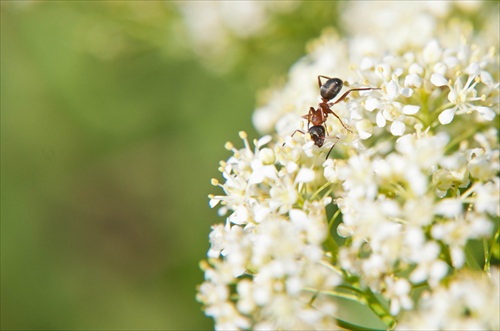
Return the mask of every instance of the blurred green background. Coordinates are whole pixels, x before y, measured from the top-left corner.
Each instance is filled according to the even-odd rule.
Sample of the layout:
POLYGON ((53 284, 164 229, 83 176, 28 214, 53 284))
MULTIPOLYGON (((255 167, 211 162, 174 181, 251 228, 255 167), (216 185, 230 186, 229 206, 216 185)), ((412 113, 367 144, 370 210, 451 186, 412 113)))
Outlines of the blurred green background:
POLYGON ((257 91, 286 74, 289 67, 304 53, 306 41, 317 36, 326 25, 336 22, 334 2, 295 3, 291 10, 274 13, 270 18, 271 25, 257 36, 230 39, 228 52, 211 61, 204 60, 191 48, 185 19, 177 3, 148 1, 13 2, 1 1, 1 329, 6 330, 50 330, 213 329, 213 322, 205 316, 195 299, 196 287, 204 277, 197 264, 207 254, 210 224, 223 221, 208 205, 207 194, 219 192, 210 183, 210 178, 218 176, 218 162, 230 155, 222 146, 229 140, 241 147, 237 131, 246 130, 252 139, 258 135, 252 130, 251 115, 256 103, 257 91), (227 61, 231 67, 216 67, 227 61))

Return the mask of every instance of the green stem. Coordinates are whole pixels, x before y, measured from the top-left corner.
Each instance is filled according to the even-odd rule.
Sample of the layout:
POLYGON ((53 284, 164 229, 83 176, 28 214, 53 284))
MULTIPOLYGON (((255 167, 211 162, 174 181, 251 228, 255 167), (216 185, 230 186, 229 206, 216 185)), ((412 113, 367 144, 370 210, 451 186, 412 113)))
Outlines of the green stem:
POLYGON ((329 235, 326 239, 324 243, 325 246, 328 251, 331 252, 332 256, 330 261, 331 261, 332 264, 335 264, 337 260, 338 248, 338 246, 334 239, 329 235))
POLYGON ((464 250, 465 252, 465 259, 467 264, 472 268, 478 270, 482 269, 481 268, 478 262, 474 256, 472 249, 470 246, 471 245, 466 245, 464 250))
POLYGON ((490 270, 491 258, 493 253, 494 247, 499 239, 500 235, 500 228, 497 228, 497 230, 494 235, 492 239, 491 244, 488 249, 487 241, 485 240, 484 239, 485 251, 485 263, 484 268, 485 272, 490 270))
POLYGON ((491 259, 490 251, 487 239, 484 239, 483 241, 484 259, 484 263, 483 270, 487 272, 490 270, 490 257, 491 259))
POLYGON ((329 182, 328 182, 322 186, 313 193, 310 199, 312 201, 314 201, 319 193, 332 184, 329 182))
POLYGON ((311 298, 309 302, 309 305, 312 306, 315 300, 319 294, 320 292, 316 290, 313 292, 315 292, 313 296, 311 298))
POLYGON ((333 264, 335 264, 337 260, 338 250, 338 246, 334 239, 333 238, 330 233, 334 222, 340 213, 340 210, 337 210, 328 224, 329 228, 328 235, 324 243, 324 244, 328 251, 332 253, 331 262, 333 264))
POLYGON ((340 213, 340 209, 338 209, 334 214, 329 222, 329 231, 331 231, 331 229, 336 219, 339 215, 340 213))
POLYGON ((346 293, 338 291, 330 290, 323 290, 319 292, 315 289, 311 288, 304 288, 305 291, 309 292, 313 292, 316 294, 311 298, 313 299, 314 298, 315 299, 319 293, 334 297, 340 298, 359 303, 364 303, 364 300, 360 298, 360 297, 353 294, 346 293))
POLYGON ((396 320, 387 310, 382 304, 371 290, 367 288, 367 290, 363 292, 366 303, 369 308, 381 319, 383 323, 387 325, 389 329, 393 329, 396 324, 396 320))
MULTIPOLYGON (((338 289, 342 289, 354 292, 358 294, 358 297, 363 296, 364 292, 358 288, 356 287, 345 285, 341 285, 337 286, 338 289)), ((363 302, 364 304, 364 301, 363 302)))

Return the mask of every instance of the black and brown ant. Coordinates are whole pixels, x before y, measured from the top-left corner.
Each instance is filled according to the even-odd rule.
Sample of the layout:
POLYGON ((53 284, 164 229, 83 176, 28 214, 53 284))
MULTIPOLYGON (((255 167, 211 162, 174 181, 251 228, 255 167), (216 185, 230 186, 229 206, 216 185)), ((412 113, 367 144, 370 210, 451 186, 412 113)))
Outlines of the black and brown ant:
MULTIPOLYGON (((344 100, 348 94, 354 91, 375 90, 379 90, 380 88, 365 87, 359 88, 354 88, 347 91, 338 99, 334 102, 328 103, 336 97, 341 90, 344 84, 342 80, 338 78, 332 78, 322 75, 318 75, 318 85, 320 90, 321 100, 317 108, 310 107, 308 114, 301 116, 308 120, 308 132, 315 145, 319 147, 323 146, 327 134, 325 123, 329 114, 334 115, 340 122, 343 127, 350 132, 352 132, 343 122, 339 116, 331 109, 332 106, 344 100), (328 79, 325 83, 321 83, 321 78, 328 79), (313 126, 309 127, 312 122, 313 126)), ((300 130, 295 130, 292 136, 297 132, 304 134, 304 132, 300 130)), ((335 144, 330 149, 326 157, 327 159, 335 144)))

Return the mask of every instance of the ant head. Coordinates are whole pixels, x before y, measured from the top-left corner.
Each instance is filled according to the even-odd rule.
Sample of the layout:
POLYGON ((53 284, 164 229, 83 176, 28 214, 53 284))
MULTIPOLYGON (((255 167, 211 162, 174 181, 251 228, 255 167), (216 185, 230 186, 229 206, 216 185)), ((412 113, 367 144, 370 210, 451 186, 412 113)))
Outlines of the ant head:
POLYGON ((316 146, 321 147, 323 146, 325 138, 325 130, 323 126, 319 125, 320 126, 314 126, 309 129, 309 133, 316 146))
POLYGON ((320 93, 322 98, 327 100, 331 100, 336 97, 342 88, 343 85, 343 81, 338 78, 329 78, 325 83, 321 85, 320 89, 320 93))

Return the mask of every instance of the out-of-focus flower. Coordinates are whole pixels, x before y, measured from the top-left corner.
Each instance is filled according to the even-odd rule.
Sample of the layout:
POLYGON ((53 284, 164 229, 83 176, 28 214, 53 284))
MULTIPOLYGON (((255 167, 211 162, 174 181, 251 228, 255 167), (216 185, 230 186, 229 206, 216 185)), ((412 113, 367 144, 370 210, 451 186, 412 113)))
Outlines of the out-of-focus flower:
POLYGON ((243 41, 252 38, 256 38, 265 33, 272 23, 272 18, 277 14, 291 12, 298 6, 299 2, 295 1, 272 2, 248 0, 250 1, 180 1, 173 3, 179 8, 192 48, 200 58, 220 70, 228 70, 238 59, 242 51, 239 47, 243 41))
POLYGON ((416 311, 409 312, 403 315, 401 322, 397 327, 398 330, 498 330, 500 326, 499 314, 500 308, 500 276, 497 269, 493 269, 491 274, 480 272, 460 272, 451 279, 448 285, 443 285, 431 293, 425 293, 420 300, 416 311))

